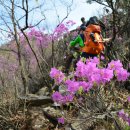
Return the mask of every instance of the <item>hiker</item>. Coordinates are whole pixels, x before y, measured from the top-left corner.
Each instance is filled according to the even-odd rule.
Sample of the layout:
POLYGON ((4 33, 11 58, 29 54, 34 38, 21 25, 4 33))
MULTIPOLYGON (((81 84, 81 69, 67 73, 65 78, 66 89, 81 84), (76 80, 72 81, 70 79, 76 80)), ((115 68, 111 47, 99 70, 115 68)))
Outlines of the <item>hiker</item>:
MULTIPOLYGON (((81 53, 81 57, 88 58, 92 58, 99 55, 100 54, 101 54, 104 49, 104 42, 108 41, 106 40, 104 40, 101 34, 101 27, 103 27, 104 29, 105 26, 101 21, 100 22, 96 16, 94 16, 90 18, 86 24, 85 22, 85 30, 83 31, 84 39, 80 36, 82 35, 78 35, 76 39, 70 42, 70 46, 73 47, 77 45, 78 43, 81 53)), ((81 30, 82 28, 84 26, 81 26, 81 30)))
POLYGON ((79 28, 79 31, 83 32, 84 30, 85 32, 87 22, 86 22, 84 17, 82 17, 81 20, 82 23, 79 28))
POLYGON ((81 23, 80 27, 77 28, 78 32, 78 33, 84 42, 84 36, 83 32, 85 31, 87 22, 86 22, 84 17, 82 17, 81 19, 82 25, 81 23))
POLYGON ((93 58, 98 56, 98 54, 100 59, 100 55, 104 50, 105 46, 104 45, 105 42, 109 42, 111 40, 109 39, 103 39, 102 35, 101 34, 102 29, 106 28, 105 27, 105 26, 102 22, 98 20, 96 16, 94 16, 90 18, 85 24, 84 20, 85 21, 84 17, 83 20, 81 17, 82 25, 81 23, 79 30, 80 28, 80 33, 78 35, 75 39, 76 40, 71 41, 69 45, 69 47, 71 50, 76 49, 76 51, 78 52, 77 55, 76 57, 74 51, 71 53, 74 53, 70 55, 67 60, 65 67, 67 71, 66 71, 68 74, 70 66, 73 59, 75 59, 74 64, 74 68, 76 68, 76 65, 77 61, 81 58, 79 57, 83 57, 87 59, 88 58, 93 58))
POLYGON ((87 22, 86 22, 84 17, 82 17, 81 20, 82 24, 77 28, 78 32, 78 36, 72 41, 70 42, 70 46, 74 47, 77 43, 79 43, 79 47, 84 47, 84 30, 85 32, 87 22))
POLYGON ((88 22, 86 22, 84 17, 82 17, 81 20, 82 24, 76 29, 78 31, 78 35, 74 40, 70 42, 70 46, 69 46, 71 50, 71 54, 69 55, 68 56, 67 61, 65 67, 66 65, 66 69, 68 73, 68 69, 70 68, 70 66, 73 59, 74 67, 75 68, 76 68, 76 64, 79 59, 80 59, 80 54, 81 56, 80 52, 81 53, 79 49, 80 48, 84 47, 84 32, 86 28, 86 23, 88 22))
POLYGON ((84 17, 81 18, 82 25, 81 23, 80 27, 85 26, 86 26, 86 23, 88 22, 86 22, 84 17))

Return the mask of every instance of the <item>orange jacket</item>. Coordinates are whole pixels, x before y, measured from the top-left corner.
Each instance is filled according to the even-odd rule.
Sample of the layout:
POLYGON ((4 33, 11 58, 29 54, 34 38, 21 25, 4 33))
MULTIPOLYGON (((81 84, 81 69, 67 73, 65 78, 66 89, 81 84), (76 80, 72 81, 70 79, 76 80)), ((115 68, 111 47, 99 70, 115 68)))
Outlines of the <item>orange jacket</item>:
POLYGON ((89 24, 84 32, 85 41, 84 42, 85 46, 81 48, 81 51, 84 52, 91 54, 100 54, 102 50, 103 51, 104 50, 104 46, 102 37, 100 33, 101 33, 101 29, 99 25, 95 25, 91 24, 90 25, 89 24), (93 40, 90 35, 91 35, 92 32, 94 36, 94 40, 95 38, 94 42, 93 40))

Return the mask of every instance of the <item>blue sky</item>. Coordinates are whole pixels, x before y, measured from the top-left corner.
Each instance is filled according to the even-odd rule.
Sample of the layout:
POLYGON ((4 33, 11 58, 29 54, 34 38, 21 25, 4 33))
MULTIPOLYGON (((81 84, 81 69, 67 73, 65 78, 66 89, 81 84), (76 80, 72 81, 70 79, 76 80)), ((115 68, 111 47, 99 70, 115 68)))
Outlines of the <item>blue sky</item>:
MULTIPOLYGON (((98 14, 103 14, 103 7, 105 6, 102 6, 96 3, 91 4, 87 4, 86 1, 87 0, 73 0, 74 1, 72 6, 71 9, 72 10, 69 15, 67 19, 66 18, 66 22, 68 20, 72 20, 76 22, 76 25, 74 26, 77 26, 81 24, 80 18, 83 17, 85 17, 87 21, 91 16, 97 15, 96 16, 100 15, 98 14)), ((65 4, 70 5, 71 1, 70 3, 71 0, 49 0, 45 0, 47 4, 46 7, 46 8, 50 8, 49 9, 48 11, 45 11, 46 19, 47 17, 46 21, 47 25, 51 28, 55 27, 58 23, 57 20, 56 11, 52 4, 52 1, 53 1, 57 2, 55 3, 57 10, 57 14, 59 15, 59 19, 62 20, 66 15, 66 8, 65 4)), ((40 19, 41 15, 37 15, 37 13, 35 13, 35 18, 40 19)), ((43 22, 43 26, 45 25, 44 23, 46 22, 43 22)), ((40 4, 40 1, 39 2, 40 4)))
MULTIPOLYGON (((69 5, 71 4, 71 0, 28 0, 29 4, 29 9, 31 9, 38 6, 42 3, 43 3, 43 6, 39 9, 37 9, 33 11, 29 14, 29 23, 32 23, 32 25, 36 23, 45 17, 46 17, 46 20, 42 21, 39 26, 41 27, 39 28, 46 28, 50 31, 52 31, 58 24, 58 19, 57 14, 59 17, 60 22, 66 15, 67 9, 66 10, 67 6, 66 5, 70 6, 69 5)), ((72 28, 75 28, 81 24, 81 20, 80 22, 81 17, 85 17, 87 21, 91 16, 99 16, 99 14, 103 14, 103 6, 100 5, 96 3, 92 4, 87 4, 85 1, 87 0, 73 0, 73 4, 71 7, 71 11, 68 17, 65 21, 70 20, 72 20, 76 22, 76 25, 72 28)), ((16 8, 16 13, 15 15, 17 19, 21 17, 24 13, 21 9, 16 8)), ((2 37, 4 36, 0 34, 1 41, 0 43, 4 42, 4 40, 6 36, 2 37)), ((20 23, 20 26, 23 27, 25 23, 23 18, 20 23)), ((20 2, 16 3, 19 5, 21 4, 21 0, 18 1, 20 2)), ((3 14, 7 14, 4 9, 3 14)), ((0 27, 3 27, 5 30, 5 26, 4 25, 0 27)), ((6 21, 9 21, 9 19, 6 19, 6 21)), ((12 27, 12 25, 8 25, 11 27, 12 27)), ((6 34, 4 31, 3 33, 6 35, 6 34)), ((1 12, 0 15, 2 14, 2 10, 1 12)), ((3 10, 2 8, 0 9, 3 10)))

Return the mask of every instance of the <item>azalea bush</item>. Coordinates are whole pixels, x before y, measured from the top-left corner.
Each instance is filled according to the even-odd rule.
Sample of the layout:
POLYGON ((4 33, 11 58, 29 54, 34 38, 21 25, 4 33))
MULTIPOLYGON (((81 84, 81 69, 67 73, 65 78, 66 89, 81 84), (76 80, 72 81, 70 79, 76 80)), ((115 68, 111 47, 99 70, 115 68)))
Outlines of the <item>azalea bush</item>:
POLYGON ((40 57, 41 59, 38 60, 42 61, 43 58, 48 61, 48 60, 52 55, 52 51, 51 47, 53 43, 54 45, 54 51, 56 50, 57 53, 55 54, 55 52, 53 53, 56 55, 59 51, 60 49, 61 51, 65 50, 64 46, 66 46, 66 43, 64 43, 64 38, 63 40, 64 35, 69 35, 70 33, 70 29, 75 23, 74 21, 70 20, 69 21, 62 23, 61 23, 55 28, 54 29, 50 34, 46 32, 48 31, 44 29, 38 29, 35 27, 30 27, 26 32, 26 33, 27 38, 26 40, 25 36, 21 33, 19 35, 20 40, 21 44, 22 53, 27 57, 27 60, 31 60, 33 57, 33 61, 35 61, 32 51, 30 47, 27 42, 27 39, 30 43, 32 48, 33 48, 36 53, 38 58, 40 57), (62 46, 64 47, 61 47, 62 46))
MULTIPOLYGON (((114 103, 117 97, 114 94, 116 93, 115 89, 115 85, 119 85, 119 84, 124 82, 129 79, 130 74, 125 68, 124 70, 122 63, 118 60, 113 60, 106 65, 104 67, 101 63, 98 58, 95 57, 94 59, 80 59, 77 64, 76 70, 72 72, 68 75, 65 74, 59 70, 55 68, 51 68, 50 76, 55 82, 54 86, 59 86, 59 91, 55 91, 52 95, 52 98, 54 102, 60 105, 63 110, 65 105, 69 106, 72 111, 72 108, 76 110, 76 113, 79 113, 80 117, 85 120, 86 119, 87 121, 87 117, 90 116, 94 118, 98 118, 98 114, 101 115, 104 113, 111 115, 110 111, 113 109, 116 111, 117 109, 121 109, 120 103, 118 104, 114 103), (85 111, 83 112, 84 114, 82 116, 81 112, 82 113, 81 111, 85 111), (113 100, 111 103, 111 96, 113 100), (112 103, 113 101, 113 107, 112 105, 111 107, 112 103), (110 109, 109 111, 108 113, 108 109, 110 109)), ((63 117, 61 117, 62 120, 58 121, 63 124, 64 120, 62 118, 66 119, 65 121, 70 123, 72 120, 64 113, 63 112, 63 117)), ((127 118, 126 121, 129 122, 129 118, 127 118)))
MULTIPOLYGON (((44 81, 43 80, 40 72, 41 70, 43 75, 44 73, 45 78, 50 81, 49 76, 49 71, 52 65, 51 60, 53 56, 54 58, 54 63, 57 64, 63 64, 63 58, 66 50, 65 48, 66 44, 62 38, 65 34, 68 35, 69 35, 70 32, 69 31, 71 27, 75 24, 75 22, 71 20, 68 21, 63 23, 60 23, 52 32, 51 34, 47 33, 47 30, 43 29, 39 29, 36 27, 31 27, 31 26, 25 31, 25 35, 22 33, 18 33, 20 42, 20 50, 22 63, 24 64, 23 67, 26 79, 29 85, 29 92, 35 92, 35 90, 38 90, 46 84, 42 83, 42 84, 40 83, 44 81), (41 69, 40 71, 38 67, 37 58, 42 69, 41 69), (52 43, 54 46, 54 55, 52 55, 52 43), (37 80, 39 84, 38 85, 34 82, 37 82, 37 80), (54 43, 51 42, 53 41, 54 43), (26 38, 25 36, 26 34, 26 38), (28 38, 28 42, 27 40, 28 38), (32 50, 33 48, 33 52, 32 50), (35 51, 35 55, 34 53, 35 51), (28 77, 29 75, 29 79, 28 77)), ((13 42, 12 42, 12 43, 8 45, 9 46, 4 49, 7 49, 12 50, 11 55, 13 55, 12 58, 14 58, 15 62, 12 63, 18 64, 19 59, 17 47, 14 40, 13 42)), ((4 70, 4 67, 7 66, 4 62, 1 62, 0 69, 0 70, 4 70)), ((2 59, 0 56, 0 60, 1 60, 5 59, 7 62, 6 57, 2 56, 5 57, 2 59)), ((17 67, 17 70, 21 69, 19 68, 21 67, 17 67)), ((9 64, 12 62, 8 61, 9 64)), ((23 88, 22 86, 19 87, 23 88)))
MULTIPOLYGON (((59 24, 54 30, 51 34, 48 34, 46 30, 42 29, 41 30, 36 27, 31 27, 26 30, 24 36, 22 33, 18 33, 19 39, 21 60, 22 62, 22 67, 24 74, 27 85, 28 92, 26 93, 36 93, 39 89, 43 87, 47 87, 52 84, 49 76, 49 72, 51 67, 51 63, 52 51, 51 46, 54 44, 55 60, 55 64, 60 61, 60 64, 63 64, 64 51, 66 51, 65 46, 67 46, 66 43, 63 38, 65 34, 66 35, 68 36, 70 32, 69 32, 71 25, 72 27, 75 23, 73 21, 69 20, 69 21, 59 24), (43 71, 41 75, 36 58, 38 59, 43 71), (27 41, 28 40, 32 48, 31 49, 27 41), (32 53, 32 49, 34 50, 36 57, 35 57, 33 51, 32 53), (46 86, 45 81, 47 81, 47 85, 46 86), (54 40, 54 43, 51 42, 54 40), (26 40, 25 34, 27 38, 26 40)), ((17 99, 22 97, 24 93, 24 85, 22 81, 21 74, 21 68, 19 64, 19 58, 17 45, 15 39, 8 43, 10 44, 6 44, 0 47, 4 51, 0 51, 0 103, 0 107, 2 104, 3 110, 4 109, 3 105, 9 105, 9 109, 13 110, 12 113, 18 110, 19 108, 19 99, 17 99)), ((6 114, 2 112, 1 116, 4 116, 8 118, 11 115, 6 114)), ((5 121, 1 121, 0 125, 5 121)))
MULTIPOLYGON (((24 77, 26 80, 27 84, 27 88, 30 94, 31 93, 35 93, 41 88, 45 86, 45 85, 44 80, 48 80, 48 84, 46 86, 47 87, 49 86, 50 82, 49 72, 52 65, 51 62, 52 56, 54 57, 54 64, 62 65, 63 63, 65 52, 67 47, 66 43, 63 38, 65 34, 66 36, 67 34, 67 38, 70 33, 70 29, 75 23, 74 21, 70 20, 69 21, 61 23, 56 27, 54 29, 50 34, 43 28, 39 28, 30 26, 29 27, 25 32, 26 36, 26 38, 24 34, 19 31, 18 36, 19 36, 20 52, 22 64, 23 64, 21 68, 19 65, 19 57, 17 45, 15 40, 11 39, 12 40, 9 44, 1 46, 2 50, 4 50, 5 51, 0 51, 0 87, 2 87, 6 90, 7 90, 5 86, 12 87, 16 86, 18 90, 18 93, 21 94, 24 89, 24 85, 22 82, 22 77, 20 72, 22 67, 24 73, 24 77), (38 67, 37 58, 42 69, 41 70, 40 71, 38 67), (52 55, 52 44, 54 45, 54 55, 52 55), (30 44, 31 45, 28 44, 27 40, 27 38, 30 44), (32 49, 35 53, 36 55, 32 52, 32 49), (42 75, 40 72, 42 70, 42 75), (45 78, 43 79, 43 74, 45 78), (54 43, 52 43, 53 39, 54 43), (30 46, 33 48, 31 49, 30 46)), ((4 95, 6 94, 1 91, 4 95)), ((13 37, 13 36, 14 35, 10 36, 13 37)))

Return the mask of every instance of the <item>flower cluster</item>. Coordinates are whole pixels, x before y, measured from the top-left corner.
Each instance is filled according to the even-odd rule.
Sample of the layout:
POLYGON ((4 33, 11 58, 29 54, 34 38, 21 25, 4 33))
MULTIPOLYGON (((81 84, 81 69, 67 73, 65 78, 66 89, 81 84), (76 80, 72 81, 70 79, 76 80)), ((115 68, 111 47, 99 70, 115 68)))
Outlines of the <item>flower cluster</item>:
POLYGON ((76 70, 72 76, 65 77, 65 76, 61 71, 56 69, 57 68, 52 68, 50 73, 51 79, 52 77, 55 81, 57 85, 58 84, 62 83, 62 85, 64 85, 66 89, 65 90, 66 96, 64 93, 64 95, 58 92, 53 93, 52 97, 54 101, 60 104, 65 104, 65 103, 73 101, 74 97, 75 94, 80 91, 87 93, 93 86, 100 86, 110 82, 113 78, 117 78, 118 81, 126 81, 130 74, 124 69, 122 64, 119 60, 115 61, 111 61, 107 66, 106 68, 101 67, 98 58, 94 58, 92 59, 88 59, 84 61, 84 59, 79 61, 78 61, 76 70))
POLYGON ((29 32, 27 34, 28 38, 31 39, 35 39, 36 41, 37 46, 40 47, 38 46, 43 47, 47 47, 50 41, 50 36, 49 35, 44 33, 43 31, 37 30, 35 28, 31 28, 29 32))
POLYGON ((128 71, 124 69, 122 64, 119 60, 115 61, 112 60, 108 65, 108 68, 114 71, 115 76, 116 76, 118 81, 126 81, 127 79, 130 75, 130 73, 126 72, 128 71))
POLYGON ((55 68, 51 68, 50 77, 55 80, 56 84, 60 84, 63 80, 65 77, 65 75, 59 70, 55 68))
POLYGON ((68 102, 72 102, 73 100, 73 95, 72 94, 64 95, 66 96, 60 95, 62 94, 56 91, 57 92, 53 93, 52 97, 53 101, 54 101, 60 104, 66 104, 68 102))
POLYGON ((56 27, 54 31, 53 36, 54 39, 58 39, 60 37, 65 33, 68 33, 69 32, 69 28, 75 24, 75 22, 71 20, 70 20, 65 23, 58 24, 60 25, 56 27))
POLYGON ((130 102, 130 95, 128 98, 128 102, 130 102))
POLYGON ((126 114, 125 111, 123 109, 118 112, 118 116, 124 120, 124 121, 128 123, 129 127, 130 125, 130 118, 127 112, 126 114))
POLYGON ((82 78, 86 79, 87 82, 93 84, 98 84, 96 85, 104 84, 108 82, 113 78, 114 74, 113 75, 113 70, 112 70, 108 68, 99 68, 98 66, 99 62, 97 58, 93 58, 95 59, 91 59, 89 62, 87 59, 86 63, 85 63, 81 61, 80 60, 77 64, 77 66, 75 74, 76 76, 82 78))
POLYGON ((63 117, 59 117, 61 118, 58 118, 58 123, 64 124, 65 122, 64 118, 63 117))
POLYGON ((81 88, 86 92, 87 92, 92 88, 92 84, 88 82, 82 81, 76 81, 68 80, 65 82, 67 87, 67 91, 73 94, 74 94, 81 88))

